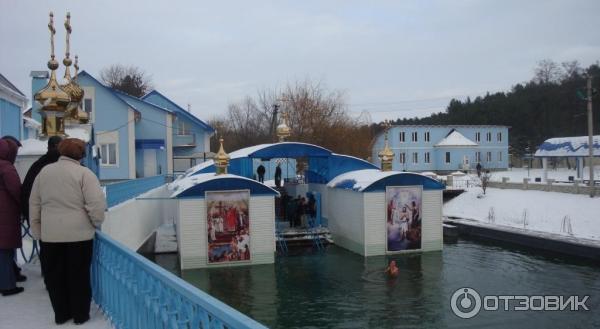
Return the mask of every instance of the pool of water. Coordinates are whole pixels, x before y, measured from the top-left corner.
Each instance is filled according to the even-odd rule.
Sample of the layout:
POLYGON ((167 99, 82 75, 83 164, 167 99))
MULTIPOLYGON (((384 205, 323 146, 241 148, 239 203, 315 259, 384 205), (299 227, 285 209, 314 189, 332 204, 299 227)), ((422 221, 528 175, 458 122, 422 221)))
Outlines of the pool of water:
POLYGON ((310 251, 278 258, 275 264, 267 265, 183 271, 179 273, 175 254, 155 258, 157 263, 177 274, 187 281, 269 327, 276 328, 496 328, 589 328, 600 327, 600 264, 550 256, 508 246, 461 239, 456 244, 444 244, 444 251, 400 256, 387 256, 364 258, 338 247, 330 246, 323 254, 310 251), (450 305, 451 295, 461 287, 471 287, 481 295, 590 295, 587 304, 591 311, 567 312, 549 311, 545 312, 483 311, 471 319, 462 319, 453 314, 450 305), (392 280, 388 279, 381 273, 391 259, 396 260, 400 269, 399 278, 392 280))

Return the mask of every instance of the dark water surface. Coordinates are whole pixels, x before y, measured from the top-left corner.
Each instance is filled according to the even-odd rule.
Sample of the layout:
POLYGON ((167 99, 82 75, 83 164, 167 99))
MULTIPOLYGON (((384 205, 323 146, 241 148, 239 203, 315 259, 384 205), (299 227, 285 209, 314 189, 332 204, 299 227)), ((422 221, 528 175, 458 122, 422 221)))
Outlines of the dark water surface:
POLYGON ((482 243, 468 240, 460 240, 455 244, 445 244, 443 251, 412 255, 371 257, 367 259, 332 245, 323 254, 307 251, 297 255, 278 257, 275 264, 229 268, 218 268, 178 272, 176 255, 157 256, 155 261, 194 285, 271 328, 533 328, 600 328, 600 264, 539 254, 535 252, 503 245, 482 243), (483 311, 471 319, 462 319, 452 314, 449 301, 454 292, 461 287, 471 287, 481 295, 591 295, 586 304, 591 311, 569 312, 549 311, 545 312, 483 311), (400 269, 399 278, 390 281, 383 276, 382 271, 392 259, 396 260, 400 269))

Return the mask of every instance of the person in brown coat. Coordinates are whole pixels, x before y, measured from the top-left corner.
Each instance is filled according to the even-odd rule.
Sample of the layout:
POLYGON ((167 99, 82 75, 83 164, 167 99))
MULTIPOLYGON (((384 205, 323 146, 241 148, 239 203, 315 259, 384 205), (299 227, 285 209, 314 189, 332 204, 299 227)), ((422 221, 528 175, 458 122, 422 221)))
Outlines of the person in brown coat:
POLYGON ((0 293, 4 296, 13 295, 21 292, 25 289, 16 286, 16 276, 13 268, 15 249, 21 248, 20 203, 21 183, 14 164, 19 146, 11 140, 4 139, 0 139, 0 293))

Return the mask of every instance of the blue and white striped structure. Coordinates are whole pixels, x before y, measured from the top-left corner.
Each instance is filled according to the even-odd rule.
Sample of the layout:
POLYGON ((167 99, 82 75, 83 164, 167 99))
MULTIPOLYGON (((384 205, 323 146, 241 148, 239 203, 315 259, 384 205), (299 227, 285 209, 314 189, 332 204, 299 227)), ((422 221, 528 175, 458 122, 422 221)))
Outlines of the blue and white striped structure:
MULTIPOLYGON (((584 160, 582 159, 589 157, 589 136, 578 136, 576 137, 568 137, 552 138, 548 139, 541 144, 535 152, 534 156, 542 159, 543 173, 543 180, 547 181, 548 158, 554 157, 565 158, 576 158, 577 178, 583 178, 583 168, 584 160)), ((593 143, 592 145, 594 157, 600 157, 600 136, 593 136, 593 143)))
POLYGON ((94 253, 92 263, 92 281, 93 299, 109 317, 115 328, 170 328, 174 329, 185 328, 267 328, 259 323, 193 286, 136 253, 123 246, 101 232, 97 232, 94 244, 94 253))
MULTIPOLYGON (((390 128, 388 134, 390 148, 396 154, 391 169, 399 171, 413 171, 422 172, 426 171, 443 172, 472 169, 479 163, 486 169, 508 169, 508 127, 492 125, 451 125, 447 126, 435 125, 399 125, 390 128)), ((380 166, 380 161, 377 155, 384 148, 384 134, 380 133, 375 139, 371 151, 371 159, 375 165, 380 166)))

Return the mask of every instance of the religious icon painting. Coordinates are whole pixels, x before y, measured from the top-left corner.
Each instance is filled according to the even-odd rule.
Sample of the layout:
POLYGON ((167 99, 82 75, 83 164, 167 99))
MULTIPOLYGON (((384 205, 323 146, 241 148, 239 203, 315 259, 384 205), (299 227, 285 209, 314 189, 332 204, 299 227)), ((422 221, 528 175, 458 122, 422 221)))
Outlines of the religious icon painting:
POLYGON ((250 261, 251 256, 250 247, 250 230, 249 207, 250 193, 247 189, 240 191, 215 191, 206 192, 205 198, 207 213, 208 255, 208 264, 245 261, 250 261))

